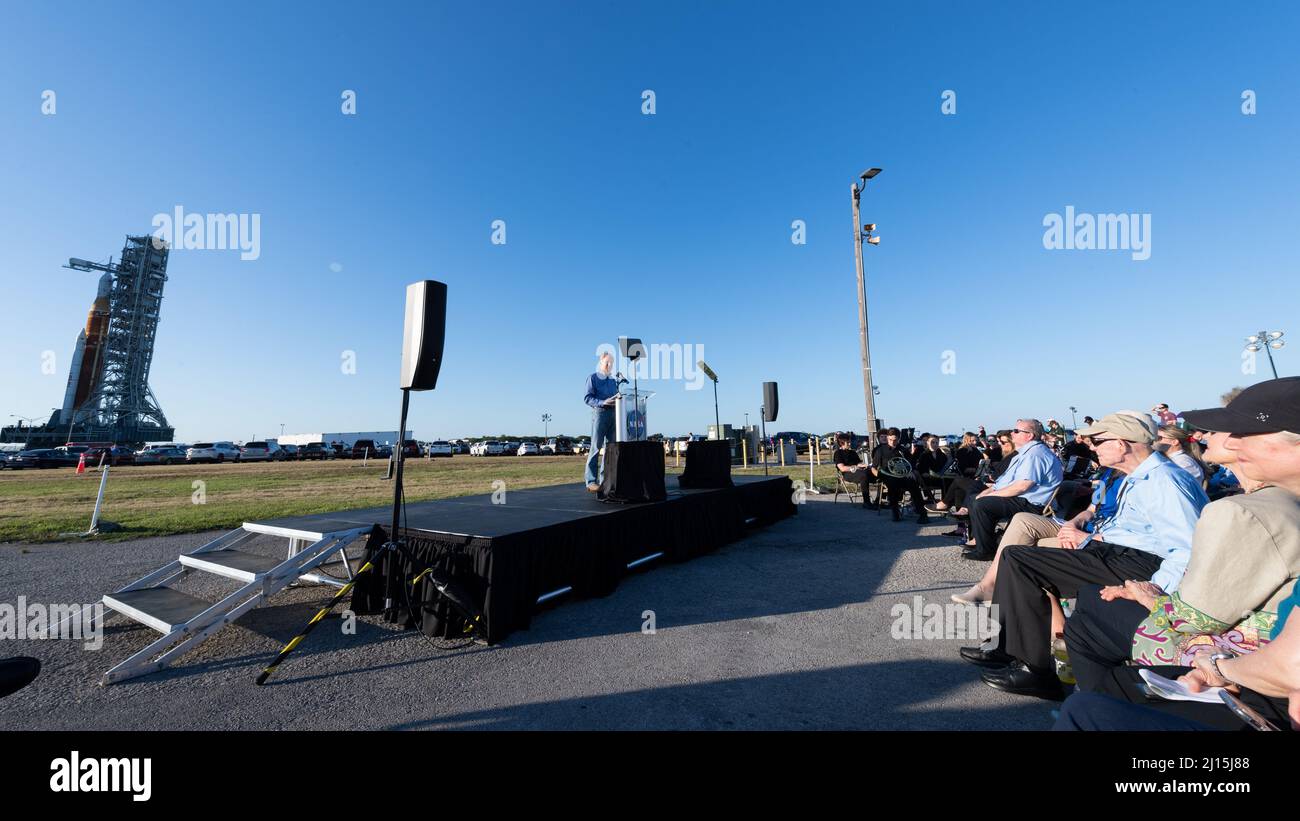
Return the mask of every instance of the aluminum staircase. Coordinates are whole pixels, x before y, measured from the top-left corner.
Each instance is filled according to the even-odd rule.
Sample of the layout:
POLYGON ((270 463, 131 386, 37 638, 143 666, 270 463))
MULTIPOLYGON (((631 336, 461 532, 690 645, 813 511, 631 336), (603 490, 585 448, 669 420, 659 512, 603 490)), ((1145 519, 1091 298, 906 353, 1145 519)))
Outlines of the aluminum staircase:
POLYGON ((353 542, 369 533, 373 526, 341 521, 335 524, 341 529, 315 531, 258 523, 244 523, 242 527, 221 536, 103 598, 104 607, 160 632, 162 636, 106 672, 100 683, 105 685, 159 671, 208 637, 291 584, 300 580, 342 587, 346 583, 329 575, 311 572, 327 562, 340 562, 350 580, 353 571, 345 551, 353 542), (215 575, 241 583, 238 589, 213 602, 166 586, 192 572, 215 575), (286 558, 279 559, 237 549, 263 534, 285 538, 289 544, 286 558))

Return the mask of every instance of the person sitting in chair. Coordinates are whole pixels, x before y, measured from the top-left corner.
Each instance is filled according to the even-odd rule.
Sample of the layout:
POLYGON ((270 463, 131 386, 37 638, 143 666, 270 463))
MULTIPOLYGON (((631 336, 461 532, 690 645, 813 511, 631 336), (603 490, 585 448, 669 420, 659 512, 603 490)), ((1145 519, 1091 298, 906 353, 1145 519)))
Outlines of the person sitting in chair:
POLYGON ((833 456, 833 462, 836 469, 845 482, 861 485, 862 503, 864 508, 869 507, 867 485, 870 480, 870 475, 867 469, 862 465, 862 461, 857 451, 852 448, 853 434, 842 432, 835 435, 836 447, 833 456))
POLYGON ((907 461, 899 446, 899 429, 890 428, 884 431, 885 441, 876 447, 873 454, 871 471, 874 477, 880 480, 888 490, 890 510, 894 521, 901 521, 900 505, 904 491, 910 493, 912 506, 917 515, 918 524, 926 523, 928 518, 924 505, 924 495, 913 471, 902 477, 891 471, 902 464, 895 460, 907 461))

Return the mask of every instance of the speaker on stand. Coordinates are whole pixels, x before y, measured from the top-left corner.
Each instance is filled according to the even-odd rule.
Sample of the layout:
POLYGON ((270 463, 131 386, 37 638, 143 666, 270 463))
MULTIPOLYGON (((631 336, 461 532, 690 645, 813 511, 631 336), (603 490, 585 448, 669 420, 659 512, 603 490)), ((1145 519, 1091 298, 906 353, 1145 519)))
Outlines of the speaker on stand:
POLYGON ((773 381, 763 382, 763 403, 761 407, 762 436, 763 459, 765 476, 768 475, 767 452, 767 440, 765 426, 767 421, 777 421, 779 405, 777 383, 773 381))
POLYGON ((385 593, 384 616, 391 621, 397 619, 394 590, 398 557, 396 552, 403 498, 403 471, 407 416, 410 392, 435 389, 443 357, 445 334, 447 287, 445 283, 425 279, 407 286, 400 381, 402 397, 397 454, 395 458, 392 528, 385 549, 385 593))

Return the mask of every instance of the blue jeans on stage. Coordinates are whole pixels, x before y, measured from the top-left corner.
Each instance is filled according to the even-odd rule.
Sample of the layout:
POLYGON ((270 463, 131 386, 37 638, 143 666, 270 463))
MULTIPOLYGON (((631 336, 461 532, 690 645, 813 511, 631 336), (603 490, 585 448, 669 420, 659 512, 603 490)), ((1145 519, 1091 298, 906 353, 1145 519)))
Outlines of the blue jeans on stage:
POLYGON ((590 453, 585 465, 585 480, 586 484, 599 483, 603 477, 603 462, 600 455, 600 450, 605 444, 614 440, 616 418, 613 408, 593 410, 593 430, 590 453))

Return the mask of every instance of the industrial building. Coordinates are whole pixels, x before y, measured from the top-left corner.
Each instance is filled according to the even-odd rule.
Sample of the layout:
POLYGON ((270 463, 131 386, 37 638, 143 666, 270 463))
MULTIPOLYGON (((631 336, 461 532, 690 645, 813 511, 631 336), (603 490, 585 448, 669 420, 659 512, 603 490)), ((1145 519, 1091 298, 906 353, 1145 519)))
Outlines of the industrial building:
MULTIPOLYGON (((315 433, 288 434, 279 436, 276 441, 281 445, 293 445, 300 446, 313 443, 331 444, 336 442, 341 443, 349 447, 359 440, 370 440, 378 444, 396 445, 398 440, 398 433, 395 429, 390 431, 354 432, 315 433)), ((408 439, 416 439, 414 432, 408 429, 407 434, 408 439)))
POLYGON ((11 426, 0 429, 0 442, 23 442, 34 448, 59 446, 67 442, 108 442, 131 445, 172 440, 174 433, 148 383, 158 324, 169 253, 167 245, 147 236, 128 236, 119 262, 98 263, 74 258, 65 267, 75 270, 101 273, 86 323, 77 336, 62 403, 41 426, 11 426))

